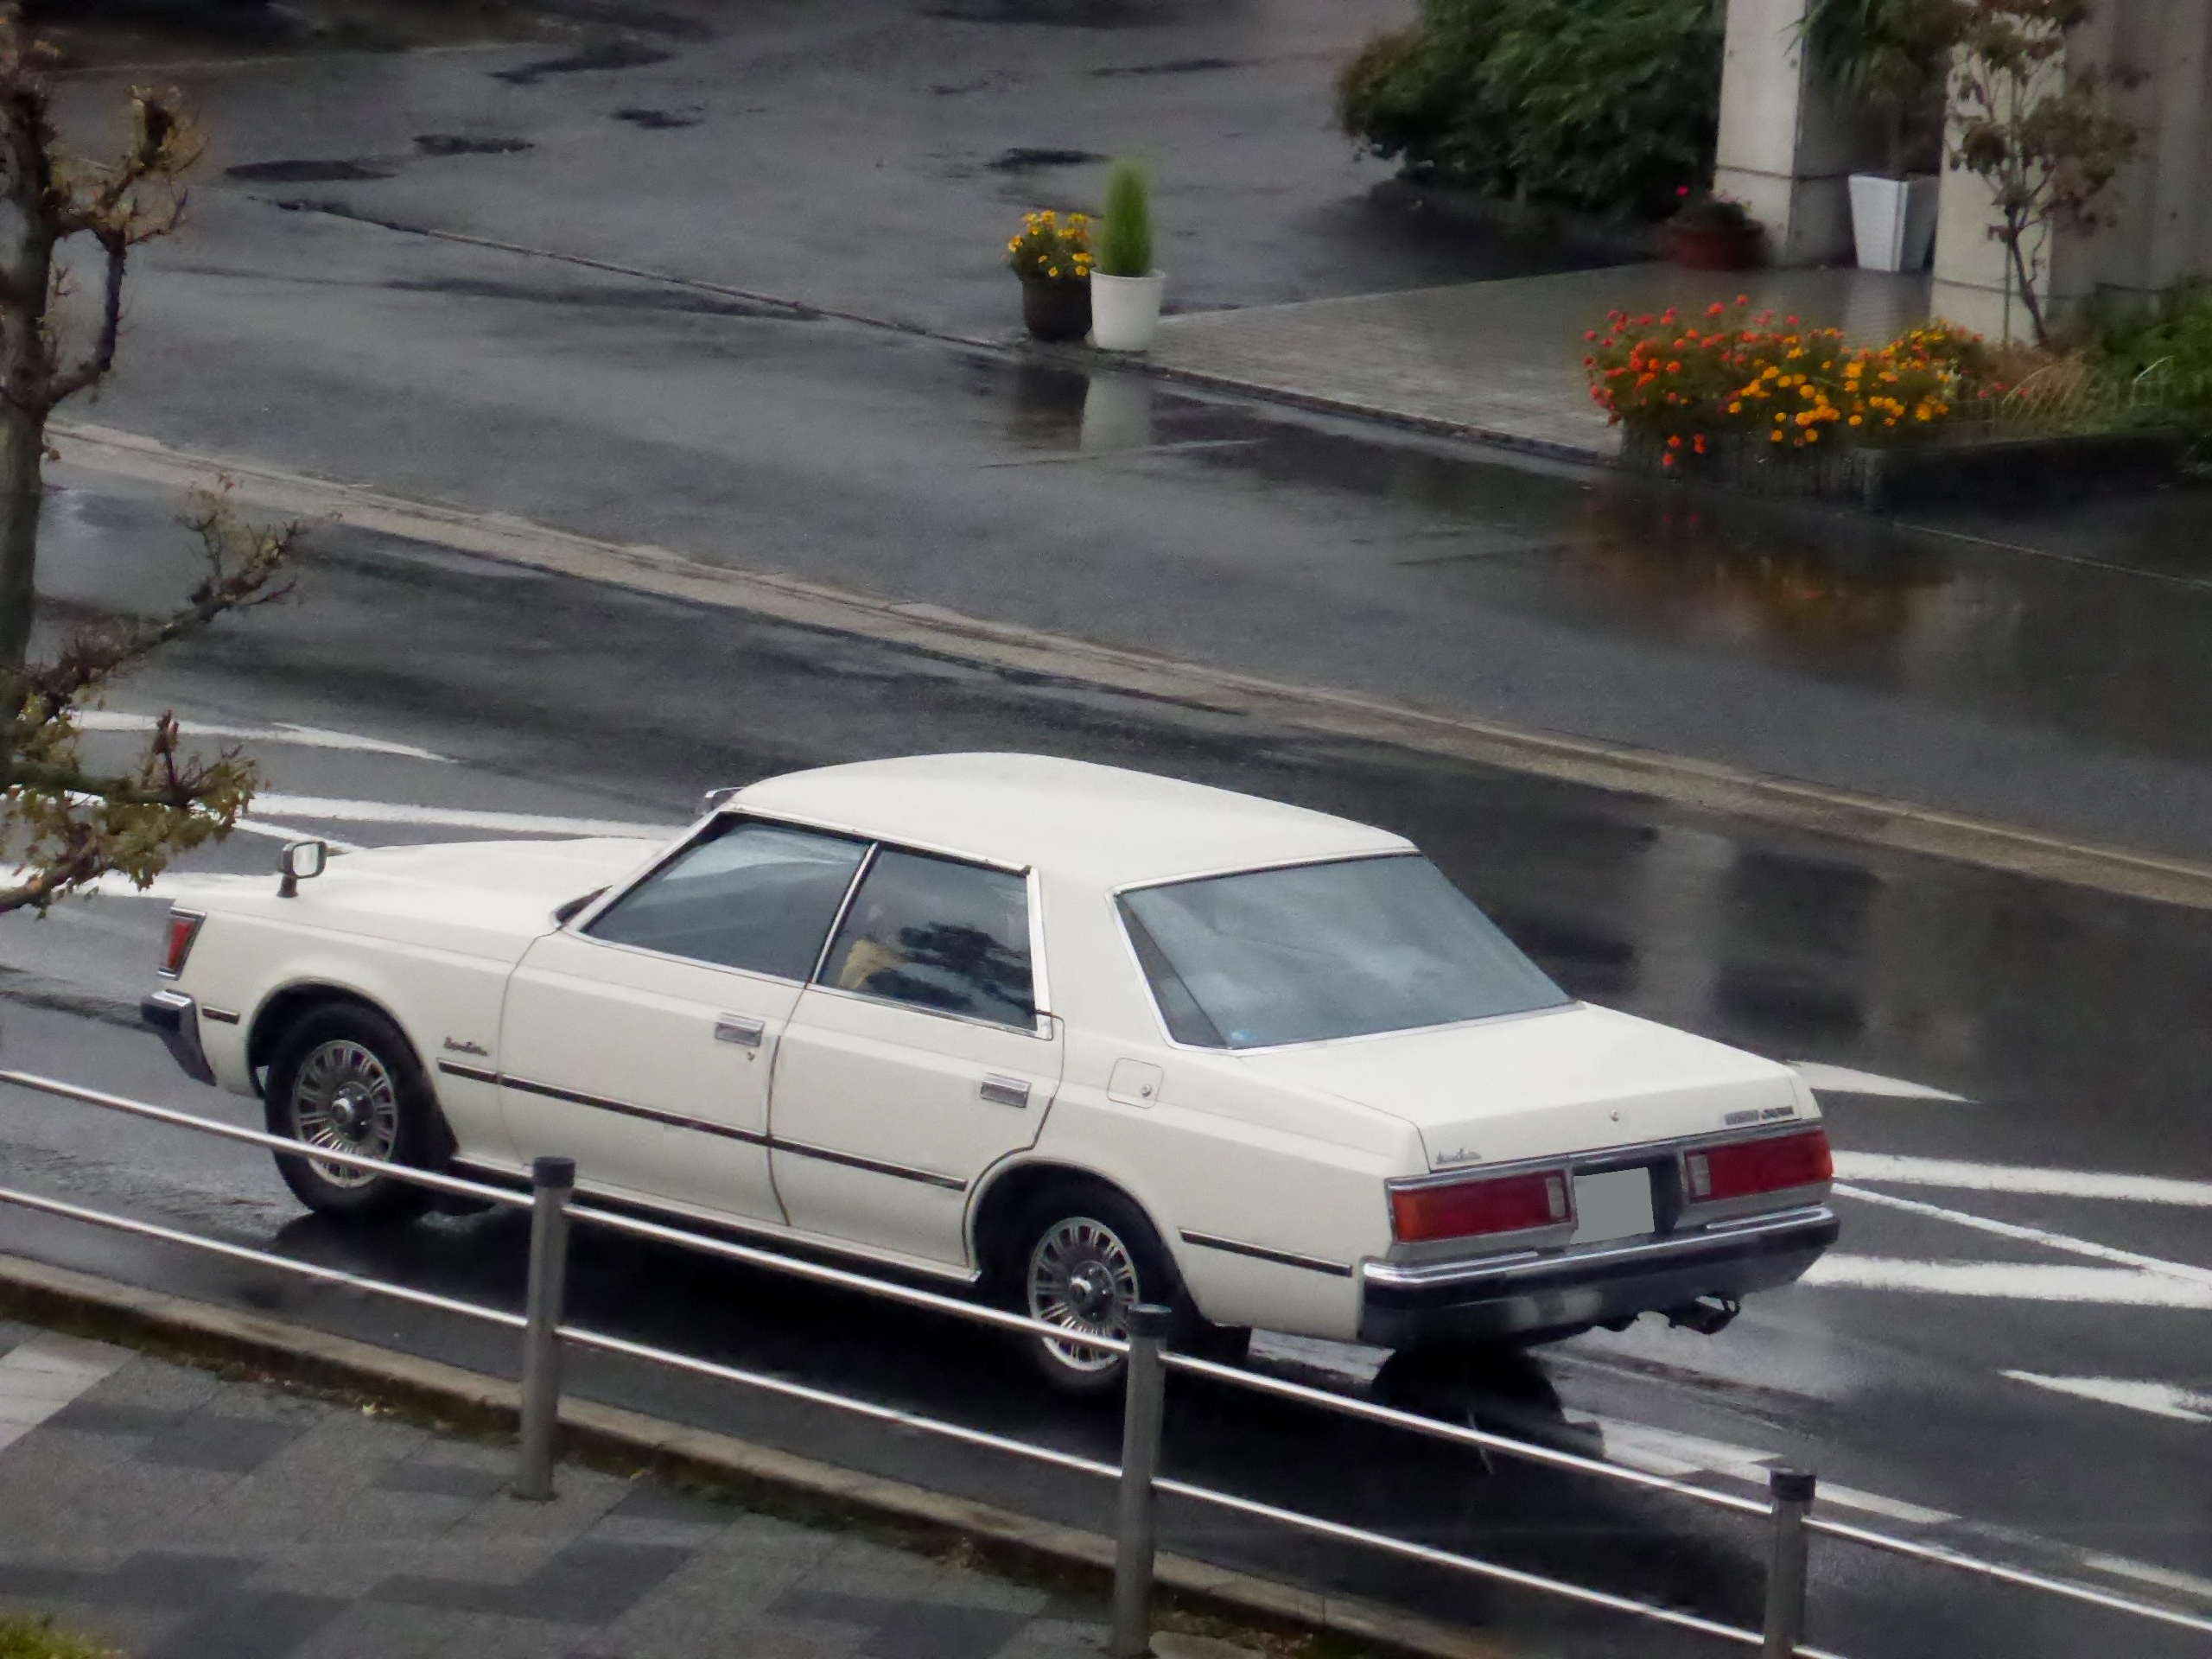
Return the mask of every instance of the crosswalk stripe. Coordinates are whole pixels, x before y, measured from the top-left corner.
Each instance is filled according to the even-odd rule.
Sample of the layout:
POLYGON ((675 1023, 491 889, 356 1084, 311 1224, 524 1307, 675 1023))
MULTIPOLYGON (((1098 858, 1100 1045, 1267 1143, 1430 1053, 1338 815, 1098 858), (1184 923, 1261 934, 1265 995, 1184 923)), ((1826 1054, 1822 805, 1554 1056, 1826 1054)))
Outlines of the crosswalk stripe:
MULTIPOLYGON (((241 725, 185 720, 178 723, 182 735, 382 754, 450 765, 452 758, 411 745, 358 734, 282 722, 262 725, 241 725)), ((74 718, 84 730, 98 732, 142 732, 153 730, 157 716, 120 710, 91 709, 78 711, 74 718)))
POLYGON ((2212 1310, 2212 1285, 2140 1270, 2048 1263, 1936 1261, 1830 1254, 1818 1259, 1798 1282, 1815 1287, 1898 1291, 1994 1299, 2212 1310))
POLYGON ((252 807, 253 815, 267 818, 300 818, 314 821, 366 823, 479 830, 511 834, 668 840, 681 833, 681 827, 632 821, 607 820, 287 794, 272 792, 256 796, 252 807))
POLYGON ((2050 1390, 2182 1421, 2212 1423, 2212 1395, 2155 1382, 2104 1377, 2051 1376, 2008 1369, 2002 1373, 2005 1377, 2050 1390))
POLYGON ((1827 1064, 1807 1060, 1785 1061, 1815 1093, 1833 1092, 1902 1098, 1913 1098, 1962 1103, 1966 1097, 1933 1086, 1827 1064))
POLYGON ((2152 1176, 2003 1165, 1839 1150, 1834 1155, 1835 1174, 1840 1179, 1969 1190, 2120 1200, 2196 1207, 2212 1207, 2212 1183, 2152 1176))
POLYGON ((2145 1274, 2191 1282, 2212 1291, 2212 1269, 2154 1257, 2021 1224, 2010 1223, 1840 1183, 1831 1189, 1838 1197, 1943 1221, 1991 1235, 2135 1269, 2145 1274))

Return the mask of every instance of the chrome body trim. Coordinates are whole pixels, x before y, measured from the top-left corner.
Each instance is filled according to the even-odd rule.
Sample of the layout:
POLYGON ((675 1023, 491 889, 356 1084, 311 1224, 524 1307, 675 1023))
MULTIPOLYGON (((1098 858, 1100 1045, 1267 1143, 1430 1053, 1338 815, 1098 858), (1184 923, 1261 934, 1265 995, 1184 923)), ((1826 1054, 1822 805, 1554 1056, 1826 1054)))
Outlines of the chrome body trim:
POLYGON ((760 1048, 765 1038, 766 1020, 754 1016, 728 1014, 716 1014, 713 1033, 715 1040, 753 1049, 760 1048))
POLYGON ((199 1083, 212 1084, 218 1080, 202 1047, 198 1027, 198 1007, 195 999, 180 991, 166 989, 153 993, 141 1001, 140 1020, 157 1033, 181 1071, 199 1083))
MULTIPOLYGON (((625 1116, 754 1145, 767 1146, 769 1139, 765 1134, 671 1111, 623 1102, 503 1074, 487 1074, 502 1087, 625 1116)), ((442 1060, 440 1070, 451 1069, 442 1060)))
POLYGON ((1568 1331, 1682 1305, 1703 1295, 1735 1297, 1792 1282, 1836 1239, 1840 1227, 1834 1212, 1825 1205, 1811 1205, 1679 1231, 1553 1251, 1524 1250, 1503 1256, 1414 1263, 1370 1259, 1361 1263, 1361 1340, 1391 1347, 1409 1347, 1436 1340, 1506 1338, 1568 1331))
POLYGON ((768 1142, 774 1153, 791 1154, 926 1185, 957 1192, 965 1192, 970 1183, 960 1178, 780 1138, 772 1138, 768 1142))
POLYGON ((204 1006, 200 1010, 202 1019, 211 1022, 234 1026, 241 1023, 242 1016, 239 1012, 204 1006))
POLYGON ((1190 1245, 1338 1277, 1352 1277, 1354 1270, 1350 1264, 1281 1250, 1208 1235, 1185 1229, 1179 1234, 1183 1242, 1190 1245))
POLYGON ((573 1104, 760 1147, 774 1152, 840 1165, 963 1193, 970 1183, 960 1178, 785 1139, 683 1114, 640 1105, 441 1060, 437 1064, 440 1071, 573 1104))

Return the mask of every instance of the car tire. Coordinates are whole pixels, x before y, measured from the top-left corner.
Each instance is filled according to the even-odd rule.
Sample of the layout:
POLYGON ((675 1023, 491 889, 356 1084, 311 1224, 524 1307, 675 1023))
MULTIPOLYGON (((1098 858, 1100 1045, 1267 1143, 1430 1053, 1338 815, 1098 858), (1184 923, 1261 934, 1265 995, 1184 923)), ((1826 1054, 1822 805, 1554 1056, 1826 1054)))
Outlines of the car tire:
MULTIPOLYGON (((264 1100, 268 1129, 273 1135, 422 1168, 435 1163, 443 1125, 429 1081, 407 1039, 386 1016, 357 1003, 326 1003, 307 1011, 278 1039, 268 1069, 264 1100)), ((410 1218, 428 1208, 431 1196, 424 1188, 386 1176, 280 1154, 276 1160, 282 1179, 303 1205, 321 1214, 356 1223, 410 1218)))
MULTIPOLYGON (((1001 1267, 1002 1300, 1013 1311, 1082 1331, 1126 1338, 1128 1308, 1141 1301, 1168 1306, 1178 1313, 1171 1343, 1185 1348, 1192 1332, 1211 1330, 1192 1308, 1171 1257, 1141 1211, 1124 1195, 1100 1183, 1072 1182, 1050 1188, 1026 1207, 1017 1225, 1009 1230, 1009 1248, 1001 1267)), ((1055 1338, 1028 1337, 1022 1345, 1049 1384, 1069 1395, 1095 1398, 1119 1391, 1128 1365, 1124 1356, 1055 1338)))

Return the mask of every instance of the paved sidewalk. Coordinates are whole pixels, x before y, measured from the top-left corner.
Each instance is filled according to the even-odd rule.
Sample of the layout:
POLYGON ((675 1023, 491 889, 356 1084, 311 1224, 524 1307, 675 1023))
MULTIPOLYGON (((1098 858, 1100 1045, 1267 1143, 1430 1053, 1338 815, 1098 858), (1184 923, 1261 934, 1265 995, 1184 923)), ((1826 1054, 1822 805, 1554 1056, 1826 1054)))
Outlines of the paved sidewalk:
MULTIPOLYGON (((1071 1659, 1103 1651, 1097 1608, 849 1534, 817 1530, 690 1497, 658 1484, 564 1467, 556 1502, 526 1503, 506 1495, 510 1449, 433 1433, 370 1411, 232 1382, 120 1350, 0 1322, 0 1611, 44 1612, 142 1659, 533 1659, 564 1654, 581 1659, 1071 1659)), ((1208 1641, 1186 1650, 1236 1651, 1208 1641)))
POLYGON ((1232 385, 1458 428, 1599 460, 1617 454, 1620 438, 1587 395, 1585 334, 1616 308, 1635 314, 1677 307, 1694 311, 1746 295, 1754 308, 1800 315, 1812 326, 1840 326, 1856 340, 1889 340, 1928 315, 1928 279, 1835 268, 1707 274, 1660 263, 1166 317, 1150 358, 1154 364, 1232 385))

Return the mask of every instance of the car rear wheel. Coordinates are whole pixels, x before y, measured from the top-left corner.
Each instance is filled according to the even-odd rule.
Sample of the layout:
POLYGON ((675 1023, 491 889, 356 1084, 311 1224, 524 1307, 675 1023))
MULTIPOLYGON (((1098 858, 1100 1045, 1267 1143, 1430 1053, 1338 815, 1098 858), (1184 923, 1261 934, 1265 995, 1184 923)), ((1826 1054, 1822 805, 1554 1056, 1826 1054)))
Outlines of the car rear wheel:
POLYGON ((1016 1310, 1068 1331, 1068 1337, 1026 1338, 1026 1347, 1048 1382, 1067 1393, 1095 1396, 1119 1389, 1127 1365, 1123 1355, 1081 1342, 1084 1335, 1127 1339, 1130 1307, 1146 1301, 1181 1308, 1186 1305, 1172 1261, 1144 1217, 1129 1200, 1103 1185, 1069 1185, 1048 1192, 1027 1211, 1009 1267, 1009 1298, 1016 1310))
MULTIPOLYGON (((327 1004, 306 1013, 282 1038, 270 1060, 264 1094, 269 1132, 316 1147, 420 1167, 429 1161, 438 1118, 432 1092, 410 1045, 388 1018, 356 1004, 327 1004)), ((360 1222, 412 1217, 427 1207, 428 1192, 390 1176, 332 1161, 280 1154, 276 1160, 280 1174, 298 1199, 319 1213, 360 1222)))

